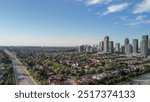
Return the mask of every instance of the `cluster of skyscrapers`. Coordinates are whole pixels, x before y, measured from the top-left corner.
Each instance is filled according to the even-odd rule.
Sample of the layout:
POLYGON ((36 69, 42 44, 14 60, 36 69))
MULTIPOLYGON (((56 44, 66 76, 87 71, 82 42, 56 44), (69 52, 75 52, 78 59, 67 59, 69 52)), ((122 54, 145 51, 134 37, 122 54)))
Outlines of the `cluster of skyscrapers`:
POLYGON ((83 45, 79 47, 79 52, 97 52, 112 53, 120 53, 128 55, 140 55, 146 57, 149 55, 150 55, 150 39, 148 35, 143 35, 142 38, 141 42, 138 41, 138 39, 133 39, 132 41, 132 45, 127 37, 126 39, 125 37, 124 44, 125 45, 121 46, 120 43, 115 43, 114 45, 114 41, 110 41, 109 36, 105 36, 103 41, 100 41, 98 45, 91 46, 89 45, 83 45))

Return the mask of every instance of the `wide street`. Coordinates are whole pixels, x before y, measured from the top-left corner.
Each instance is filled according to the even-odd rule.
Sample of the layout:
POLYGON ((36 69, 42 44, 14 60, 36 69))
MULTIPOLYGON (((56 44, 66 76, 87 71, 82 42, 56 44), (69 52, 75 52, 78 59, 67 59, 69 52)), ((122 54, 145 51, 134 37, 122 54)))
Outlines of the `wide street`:
POLYGON ((31 78, 29 74, 24 68, 22 64, 18 59, 17 57, 7 50, 5 48, 4 52, 5 50, 5 53, 7 53, 12 61, 13 68, 15 76, 16 84, 17 85, 36 85, 36 82, 31 78))

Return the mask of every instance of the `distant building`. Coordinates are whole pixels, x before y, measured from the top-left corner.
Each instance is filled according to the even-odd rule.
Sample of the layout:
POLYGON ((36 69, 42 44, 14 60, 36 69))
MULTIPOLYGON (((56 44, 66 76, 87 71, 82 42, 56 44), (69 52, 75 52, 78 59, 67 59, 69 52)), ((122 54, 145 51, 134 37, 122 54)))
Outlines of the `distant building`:
POLYGON ((150 50, 150 37, 148 40, 148 47, 150 50))
POLYGON ((99 47, 99 51, 103 52, 104 50, 104 41, 100 41, 99 47))
POLYGON ((125 51, 124 51, 126 54, 128 49, 127 48, 129 43, 129 39, 127 38, 125 38, 124 46, 125 50, 124 48, 125 51))
POLYGON ((92 51, 92 47, 90 45, 86 45, 86 52, 91 52, 92 51))
POLYGON ((95 44, 94 51, 99 51, 99 47, 100 46, 96 45, 95 44))
POLYGON ((147 57, 148 55, 148 49, 146 40, 143 39, 141 42, 140 46, 141 54, 142 56, 147 57))
POLYGON ((132 54, 133 50, 133 48, 131 44, 128 44, 126 48, 126 54, 128 55, 132 54))
POLYGON ((124 54, 124 53, 128 55, 128 54, 132 54, 134 56, 140 55, 140 52, 142 56, 146 56, 150 55, 150 39, 148 35, 143 35, 142 37, 142 41, 140 42, 140 46, 139 48, 139 43, 138 39, 133 39, 132 41, 132 45, 130 44, 129 39, 130 38, 125 38, 124 42, 124 46, 121 46, 120 48, 120 43, 116 43, 115 46, 113 41, 110 41, 109 36, 105 36, 104 39, 104 41, 100 41, 98 45, 91 46, 89 45, 83 45, 79 46, 79 52, 89 52, 94 53, 95 51, 95 53, 99 51, 99 52, 103 52, 105 53, 109 52, 112 53, 117 52, 115 53, 120 53, 124 54))
POLYGON ((148 44, 149 54, 150 56, 150 37, 148 40, 148 44))
POLYGON ((109 43, 109 52, 113 53, 114 51, 114 43, 115 42, 111 41, 109 43))
POLYGON ((93 52, 97 52, 98 50, 98 45, 93 45, 90 52, 93 53, 93 52))
POLYGON ((85 52, 85 47, 86 46, 83 45, 79 46, 79 52, 85 52))
POLYGON ((105 36, 104 41, 104 52, 109 52, 109 36, 105 36))
POLYGON ((120 52, 120 43, 116 43, 115 46, 115 52, 118 53, 120 52))
POLYGON ((133 53, 138 53, 138 39, 133 39, 132 46, 133 44, 133 53))
POLYGON ((142 40, 145 40, 145 42, 147 45, 145 46, 148 46, 148 35, 143 35, 142 38, 142 40))
POLYGON ((125 47, 123 46, 121 46, 120 51, 121 53, 125 53, 125 47))

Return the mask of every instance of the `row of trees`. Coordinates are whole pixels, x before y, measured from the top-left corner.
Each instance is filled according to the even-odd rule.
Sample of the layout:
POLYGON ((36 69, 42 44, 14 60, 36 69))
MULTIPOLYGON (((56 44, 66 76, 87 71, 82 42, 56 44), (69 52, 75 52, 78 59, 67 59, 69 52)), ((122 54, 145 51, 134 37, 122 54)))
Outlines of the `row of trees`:
POLYGON ((5 51, 1 50, 0 51, 0 66, 1 64, 0 68, 1 66, 0 70, 1 80, 0 78, 1 83, 0 84, 3 85, 14 85, 15 83, 14 77, 13 68, 11 64, 12 64, 12 61, 10 60, 8 55, 3 52, 5 51))
POLYGON ((7 85, 15 85, 14 74, 13 73, 13 69, 11 65, 10 64, 7 68, 6 72, 3 74, 5 75, 3 75, 5 80, 4 81, 2 84, 7 85))

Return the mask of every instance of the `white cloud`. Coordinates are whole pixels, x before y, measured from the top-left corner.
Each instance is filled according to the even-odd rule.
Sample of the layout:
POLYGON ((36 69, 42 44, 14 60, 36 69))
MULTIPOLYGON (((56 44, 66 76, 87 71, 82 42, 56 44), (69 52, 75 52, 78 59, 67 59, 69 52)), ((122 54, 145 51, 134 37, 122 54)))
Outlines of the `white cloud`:
POLYGON ((150 24, 150 19, 146 19, 148 20, 140 20, 142 21, 133 20, 129 22, 128 22, 124 24, 131 27, 138 27, 144 25, 142 24, 146 25, 144 24, 150 24))
POLYGON ((94 5, 105 4, 111 2, 113 0, 77 0, 80 1, 85 1, 88 6, 94 5))
POLYGON ((127 3, 121 3, 123 4, 118 4, 109 6, 107 9, 108 10, 101 15, 106 15, 112 13, 121 11, 127 8, 129 4, 127 3))
POLYGON ((143 1, 135 6, 133 13, 138 14, 139 13, 150 12, 150 0, 143 0, 143 1))
POLYGON ((131 27, 139 27, 146 24, 150 24, 150 20, 147 15, 139 15, 134 18, 130 18, 129 16, 122 16, 118 18, 122 21, 123 21, 124 24, 131 27))
POLYGON ((137 16, 135 20, 140 21, 144 20, 146 16, 147 15, 140 15, 138 16, 137 16))

